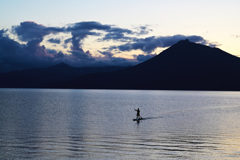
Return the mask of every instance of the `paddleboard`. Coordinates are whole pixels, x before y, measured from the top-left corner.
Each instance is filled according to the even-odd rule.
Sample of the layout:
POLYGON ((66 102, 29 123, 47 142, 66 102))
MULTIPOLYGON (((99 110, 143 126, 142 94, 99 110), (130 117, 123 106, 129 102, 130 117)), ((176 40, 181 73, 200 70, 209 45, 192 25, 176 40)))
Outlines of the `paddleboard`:
POLYGON ((135 119, 132 120, 134 121, 138 121, 143 120, 142 116, 141 118, 135 119))

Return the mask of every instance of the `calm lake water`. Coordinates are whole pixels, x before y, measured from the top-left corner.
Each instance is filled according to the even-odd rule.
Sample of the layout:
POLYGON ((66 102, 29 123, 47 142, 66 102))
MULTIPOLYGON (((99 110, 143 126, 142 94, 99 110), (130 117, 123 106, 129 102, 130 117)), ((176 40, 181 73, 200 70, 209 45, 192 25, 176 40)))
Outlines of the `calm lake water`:
POLYGON ((143 91, 121 90, 59 90, 37 89, 0 89, 0 159, 94 159, 174 159, 178 160, 183 159, 212 159, 240 159, 240 92, 217 92, 195 91, 143 91), (139 122, 131 120, 137 116, 133 108, 140 108, 141 112, 141 116, 147 119, 139 122))

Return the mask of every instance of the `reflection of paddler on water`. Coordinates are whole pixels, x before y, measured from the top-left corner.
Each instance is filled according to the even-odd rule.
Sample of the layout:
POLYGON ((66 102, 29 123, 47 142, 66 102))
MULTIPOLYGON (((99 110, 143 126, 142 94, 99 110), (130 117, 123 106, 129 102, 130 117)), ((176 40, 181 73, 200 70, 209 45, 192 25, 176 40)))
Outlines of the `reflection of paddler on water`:
POLYGON ((133 109, 137 112, 136 116, 136 120, 139 120, 143 118, 140 116, 140 112, 139 108, 137 109, 133 109))

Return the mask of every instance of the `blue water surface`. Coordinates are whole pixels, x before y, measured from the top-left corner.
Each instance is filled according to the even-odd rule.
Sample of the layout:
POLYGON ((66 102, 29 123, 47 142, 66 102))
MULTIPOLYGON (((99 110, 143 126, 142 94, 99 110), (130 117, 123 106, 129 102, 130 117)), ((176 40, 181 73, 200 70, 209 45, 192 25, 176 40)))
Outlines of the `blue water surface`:
POLYGON ((0 159, 91 159, 177 159, 240 159, 240 92, 187 91, 164 91, 120 90, 95 90, 41 89, 0 89, 0 159), (140 108, 141 114, 145 119, 138 122, 132 120, 136 115, 135 108, 140 108))

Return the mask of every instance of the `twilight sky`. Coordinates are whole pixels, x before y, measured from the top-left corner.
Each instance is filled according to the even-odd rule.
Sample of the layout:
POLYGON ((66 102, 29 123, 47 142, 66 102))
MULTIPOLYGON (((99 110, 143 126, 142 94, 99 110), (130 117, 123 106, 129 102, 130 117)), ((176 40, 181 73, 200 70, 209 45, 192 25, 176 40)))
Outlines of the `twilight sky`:
POLYGON ((123 0, 119 1, 113 0, 67 0, 2 0, 0 3, 0 72, 3 72, 34 67, 43 67, 52 65, 61 62, 65 62, 74 66, 124 65, 135 64, 143 61, 159 53, 163 50, 179 41, 187 38, 191 41, 219 48, 229 53, 240 56, 240 0, 204 0, 200 1, 184 0, 123 0))

